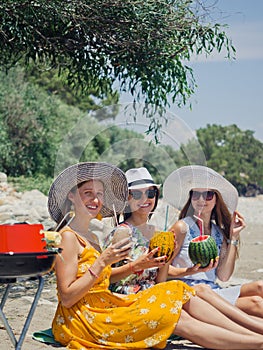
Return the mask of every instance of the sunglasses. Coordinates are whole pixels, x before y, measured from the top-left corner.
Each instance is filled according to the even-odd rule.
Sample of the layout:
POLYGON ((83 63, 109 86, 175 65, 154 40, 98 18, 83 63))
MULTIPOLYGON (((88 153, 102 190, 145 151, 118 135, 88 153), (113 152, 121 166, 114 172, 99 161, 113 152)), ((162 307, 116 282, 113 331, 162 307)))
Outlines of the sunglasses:
POLYGON ((144 194, 148 197, 146 198, 152 199, 156 196, 157 192, 157 190, 155 189, 149 189, 144 192, 137 190, 130 191, 130 195, 134 198, 132 199, 138 200, 142 198, 143 194, 144 194))
POLYGON ((190 190, 191 199, 194 200, 199 200, 202 195, 202 198, 207 201, 211 201, 213 198, 215 194, 215 192, 213 191, 205 191, 201 192, 192 190, 191 192, 190 190))

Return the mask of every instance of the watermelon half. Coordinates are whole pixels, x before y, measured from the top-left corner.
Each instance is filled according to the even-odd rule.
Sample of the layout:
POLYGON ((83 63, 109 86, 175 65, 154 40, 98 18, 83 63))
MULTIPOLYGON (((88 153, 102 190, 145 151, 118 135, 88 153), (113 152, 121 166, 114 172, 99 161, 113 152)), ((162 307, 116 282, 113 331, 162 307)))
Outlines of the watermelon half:
POLYGON ((218 255, 218 251, 215 239, 208 235, 201 235, 191 240, 188 249, 188 253, 190 258, 194 265, 199 264, 201 264, 201 267, 205 267, 209 265, 211 259, 215 259, 218 255))

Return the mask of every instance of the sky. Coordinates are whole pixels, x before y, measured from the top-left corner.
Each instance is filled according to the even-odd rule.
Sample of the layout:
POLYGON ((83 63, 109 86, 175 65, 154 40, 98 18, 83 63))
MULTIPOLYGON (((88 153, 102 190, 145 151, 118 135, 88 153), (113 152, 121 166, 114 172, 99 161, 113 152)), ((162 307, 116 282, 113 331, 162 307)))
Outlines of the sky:
MULTIPOLYGON (((215 53, 207 59, 203 57, 191 61, 190 66, 192 67, 197 86, 190 100, 192 107, 191 111, 188 107, 179 108, 172 105, 170 109, 171 113, 183 120, 192 130, 207 126, 207 124, 219 124, 224 126, 235 124, 242 130, 253 130, 255 138, 263 142, 263 0, 215 0, 216 4, 218 18, 218 22, 223 23, 228 25, 226 32, 231 39, 236 50, 236 58, 233 62, 226 59, 223 54, 215 53)), ((124 99, 128 102, 127 94, 124 99)))

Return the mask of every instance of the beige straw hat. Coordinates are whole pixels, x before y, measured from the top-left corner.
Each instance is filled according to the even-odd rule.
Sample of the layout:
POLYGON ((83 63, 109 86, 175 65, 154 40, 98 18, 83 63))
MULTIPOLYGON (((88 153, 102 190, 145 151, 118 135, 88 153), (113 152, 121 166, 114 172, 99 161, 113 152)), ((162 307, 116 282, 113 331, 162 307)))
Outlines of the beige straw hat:
POLYGON ((141 168, 134 168, 127 170, 125 174, 128 182, 128 186, 129 190, 134 189, 146 188, 149 187, 154 186, 158 188, 162 185, 158 184, 155 184, 153 179, 148 170, 144 167, 139 167, 141 168))
POLYGON ((117 214, 123 211, 128 195, 128 190, 127 181, 124 172, 115 166, 108 163, 100 162, 83 162, 81 163, 75 164, 67 168, 59 174, 52 184, 49 191, 48 198, 48 210, 53 220, 58 223, 62 220, 66 213, 66 203, 70 201, 67 198, 68 194, 72 188, 83 182, 94 179, 99 180, 104 184, 105 194, 105 198, 101 213, 102 217, 106 217, 114 215, 114 209, 117 214))
POLYGON ((168 203, 181 210, 186 203, 189 197, 189 192, 194 188, 202 188, 216 190, 221 194, 224 201, 231 213, 236 210, 238 202, 238 191, 231 183, 218 173, 212 169, 204 166, 196 165, 191 165, 189 166, 184 166, 172 172, 165 180, 163 186, 163 198, 168 203))

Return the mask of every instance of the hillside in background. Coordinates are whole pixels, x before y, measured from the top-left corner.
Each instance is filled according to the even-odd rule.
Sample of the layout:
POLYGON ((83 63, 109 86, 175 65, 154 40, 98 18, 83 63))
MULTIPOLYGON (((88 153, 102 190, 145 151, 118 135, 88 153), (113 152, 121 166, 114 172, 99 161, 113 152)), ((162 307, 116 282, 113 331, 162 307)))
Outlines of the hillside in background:
MULTIPOLYGON (((58 156, 59 152, 65 155, 63 161, 67 166, 77 161, 92 161, 103 160, 112 162, 125 170, 131 167, 146 166, 157 180, 162 183, 165 177, 177 167, 188 164, 190 154, 192 163, 201 164, 197 155, 195 158, 195 146, 196 140, 190 140, 176 149, 161 144, 147 143, 147 148, 145 139, 146 135, 114 126, 114 117, 118 114, 118 95, 110 95, 99 101, 93 94, 83 96, 77 95, 68 87, 63 84, 63 77, 52 75, 46 73, 42 75, 33 71, 25 73, 20 67, 10 71, 8 75, 1 73, 0 100, 0 170, 17 182, 28 188, 40 188, 45 194, 54 174, 54 170, 58 165, 58 156), (113 123, 107 128, 99 121, 111 118, 113 123), (81 136, 74 134, 74 129, 77 124, 81 127, 81 136), (113 108, 101 108, 113 102, 113 108), (64 142, 67 136, 69 142, 64 142)), ((241 131, 237 125, 222 126, 214 124, 210 124, 205 127, 197 130, 197 138, 205 157, 206 164, 222 174, 238 188, 240 194, 249 196, 262 193, 263 183, 263 143, 254 138, 252 130, 241 131)))

